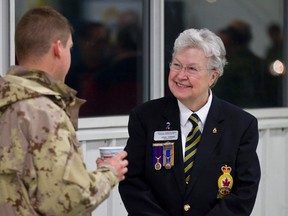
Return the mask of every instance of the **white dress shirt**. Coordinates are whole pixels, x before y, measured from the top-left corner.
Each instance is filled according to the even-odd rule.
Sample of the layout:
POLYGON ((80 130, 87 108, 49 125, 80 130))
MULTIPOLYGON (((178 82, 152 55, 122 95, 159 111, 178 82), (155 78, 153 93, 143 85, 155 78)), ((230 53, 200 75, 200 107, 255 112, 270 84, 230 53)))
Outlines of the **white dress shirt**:
MULTIPOLYGON (((180 111, 180 118, 181 132, 183 159, 185 155, 185 148, 186 138, 191 130, 192 128, 192 123, 189 121, 189 117, 194 113, 178 100, 178 104, 180 111)), ((206 120, 211 104, 212 100, 212 92, 210 89, 208 100, 206 104, 200 109, 196 112, 194 112, 198 115, 199 119, 198 126, 202 134, 203 130, 206 120)))

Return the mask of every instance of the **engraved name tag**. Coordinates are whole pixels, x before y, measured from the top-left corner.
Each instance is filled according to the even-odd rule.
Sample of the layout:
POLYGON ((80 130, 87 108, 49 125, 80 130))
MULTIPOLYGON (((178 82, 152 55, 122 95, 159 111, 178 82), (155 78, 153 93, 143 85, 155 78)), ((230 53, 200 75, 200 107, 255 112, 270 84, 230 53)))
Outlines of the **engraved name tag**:
POLYGON ((155 131, 154 134, 154 140, 157 141, 162 141, 177 140, 178 138, 178 131, 176 130, 169 130, 165 131, 155 131))

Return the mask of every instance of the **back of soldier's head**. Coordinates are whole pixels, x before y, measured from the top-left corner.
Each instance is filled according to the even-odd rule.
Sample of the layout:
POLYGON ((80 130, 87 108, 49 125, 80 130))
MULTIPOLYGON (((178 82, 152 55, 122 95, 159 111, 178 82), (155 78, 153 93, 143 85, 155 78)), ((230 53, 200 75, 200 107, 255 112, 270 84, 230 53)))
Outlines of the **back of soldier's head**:
POLYGON ((41 7, 32 9, 25 13, 17 25, 15 33, 15 44, 16 54, 18 61, 22 61, 31 56, 40 57, 46 53, 47 53, 52 43, 57 40, 60 40, 65 46, 67 42, 69 37, 73 30, 68 20, 58 12, 52 8, 48 7, 41 7))

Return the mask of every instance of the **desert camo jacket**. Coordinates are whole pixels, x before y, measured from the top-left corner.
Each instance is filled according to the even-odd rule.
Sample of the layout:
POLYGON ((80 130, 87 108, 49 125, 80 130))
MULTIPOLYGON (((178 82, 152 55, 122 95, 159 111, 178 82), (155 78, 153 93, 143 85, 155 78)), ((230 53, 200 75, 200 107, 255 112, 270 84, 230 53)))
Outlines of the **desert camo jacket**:
POLYGON ((108 197, 111 190, 118 182, 115 171, 112 167, 106 166, 90 172, 86 170, 82 157, 82 153, 76 136, 78 113, 80 106, 84 102, 75 96, 76 92, 63 83, 53 80, 47 73, 28 69, 18 66, 11 66, 6 77, 0 77, 0 216, 33 216, 37 215, 62 216, 76 216, 89 215, 104 199, 108 197))

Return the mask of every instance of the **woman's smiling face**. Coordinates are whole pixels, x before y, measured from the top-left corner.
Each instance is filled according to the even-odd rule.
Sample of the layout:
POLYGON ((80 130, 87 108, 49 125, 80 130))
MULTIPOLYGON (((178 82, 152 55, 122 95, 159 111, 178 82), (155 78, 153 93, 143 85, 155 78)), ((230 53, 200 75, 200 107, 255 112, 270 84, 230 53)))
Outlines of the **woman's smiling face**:
POLYGON ((219 74, 216 70, 212 70, 211 68, 207 68, 208 64, 208 59, 205 55, 203 50, 198 48, 187 48, 180 51, 175 54, 170 67, 170 71, 168 81, 168 83, 170 90, 175 97, 186 106, 193 111, 197 111, 199 109, 207 102, 209 94, 209 90, 211 86, 217 78, 219 74), (178 67, 182 69, 174 69, 178 67))

